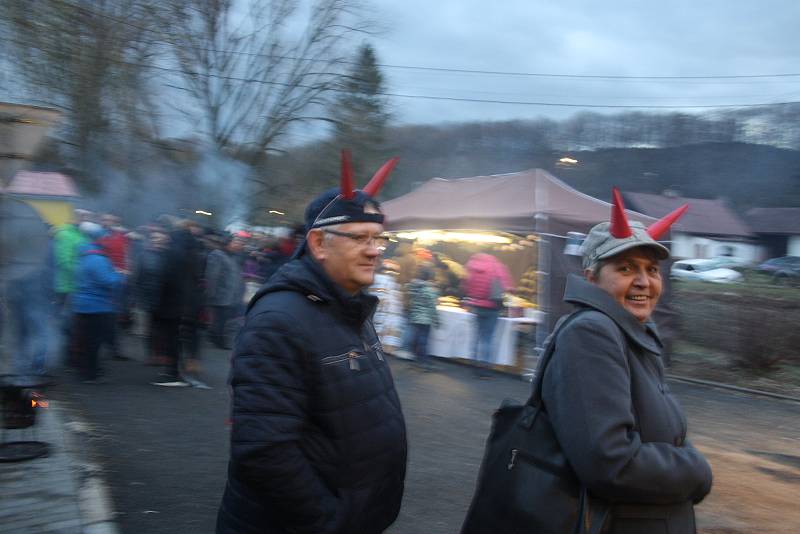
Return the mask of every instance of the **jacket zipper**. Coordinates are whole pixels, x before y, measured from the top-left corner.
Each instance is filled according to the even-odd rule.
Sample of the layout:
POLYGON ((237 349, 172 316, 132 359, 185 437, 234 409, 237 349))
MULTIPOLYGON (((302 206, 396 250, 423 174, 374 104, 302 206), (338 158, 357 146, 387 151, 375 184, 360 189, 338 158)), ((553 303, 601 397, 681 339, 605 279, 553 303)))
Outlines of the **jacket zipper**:
POLYGON ((358 361, 358 354, 354 351, 348 352, 349 365, 350 371, 355 371, 360 370, 360 365, 358 361))
POLYGON ((379 342, 374 345, 370 346, 366 341, 362 339, 363 345, 366 352, 373 350, 375 351, 376 356, 379 361, 384 361, 383 355, 379 342))
POLYGON ((355 351, 351 351, 346 354, 323 358, 321 361, 321 365, 326 366, 348 361, 349 368, 354 371, 360 370, 360 364, 358 360, 360 354, 355 351))
MULTIPOLYGON (((380 340, 375 344, 371 346, 366 341, 362 336, 362 342, 364 346, 365 351, 368 352, 371 350, 374 350, 378 360, 383 362, 384 360, 381 348, 380 340)), ((374 327, 372 321, 368 319, 368 323, 374 333, 374 327)))
POLYGON ((512 449, 511 451, 511 455, 510 460, 507 466, 508 471, 512 470, 515 464, 516 458, 518 454, 518 449, 512 449))

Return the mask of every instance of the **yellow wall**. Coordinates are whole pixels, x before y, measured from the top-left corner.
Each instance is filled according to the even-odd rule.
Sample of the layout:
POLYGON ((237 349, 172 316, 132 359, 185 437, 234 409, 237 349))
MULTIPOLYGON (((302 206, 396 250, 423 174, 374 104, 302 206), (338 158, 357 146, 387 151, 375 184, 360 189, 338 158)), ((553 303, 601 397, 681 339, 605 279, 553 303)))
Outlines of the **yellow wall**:
POLYGON ((65 201, 47 200, 37 200, 25 199, 24 201, 34 208, 46 222, 54 226, 59 226, 67 223, 72 220, 73 210, 71 203, 65 201))

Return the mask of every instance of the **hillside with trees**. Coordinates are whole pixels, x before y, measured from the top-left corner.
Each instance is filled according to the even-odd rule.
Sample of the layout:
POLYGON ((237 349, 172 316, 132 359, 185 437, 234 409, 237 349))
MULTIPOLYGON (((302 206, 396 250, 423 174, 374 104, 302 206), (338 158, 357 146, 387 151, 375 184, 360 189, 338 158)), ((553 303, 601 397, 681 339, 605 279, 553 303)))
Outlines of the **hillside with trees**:
POLYGON ((258 224, 284 224, 302 220, 302 208, 314 193, 337 184, 340 148, 351 147, 359 185, 391 155, 402 159, 383 193, 385 199, 403 194, 432 177, 461 177, 514 172, 540 166, 585 193, 605 199, 613 183, 627 190, 658 193, 670 187, 689 197, 723 197, 740 210, 755 206, 800 206, 800 104, 787 104, 720 110, 700 114, 640 112, 608 114, 580 112, 564 120, 540 119, 498 122, 446 123, 402 126, 393 121, 403 113, 381 69, 381 60, 366 40, 377 28, 356 0, 321 0, 315 10, 303 10, 298 3, 244 0, 238 4, 200 0, 116 0, 81 2, 9 0, 0 12, 0 34, 8 46, 0 48, 6 72, 0 79, 0 91, 32 96, 24 102, 63 109, 65 118, 34 165, 40 169, 63 171, 75 178, 88 207, 99 206, 141 223, 161 211, 191 213, 200 208, 220 214, 215 226, 237 218, 258 224), (173 139, 175 122, 191 129, 173 139), (557 164, 564 155, 578 160, 573 166, 557 164), (297 145, 304 131, 313 141, 297 145))
MULTIPOLYGON (((752 116, 740 117, 731 116, 714 121, 701 116, 623 114, 616 116, 587 115, 560 122, 547 120, 394 127, 385 131, 387 153, 401 156, 401 161, 384 191, 384 198, 391 198, 407 192, 432 177, 453 178, 514 172, 536 167, 545 169, 580 191, 599 198, 608 199, 611 184, 631 191, 659 193, 669 188, 689 197, 726 199, 733 207, 743 211, 754 206, 800 206, 800 142, 791 144, 768 135, 769 131, 788 133, 797 129, 793 124, 773 124, 768 128, 752 133, 752 116), (565 165, 558 162, 565 155, 577 160, 577 164, 565 165), (570 137, 578 122, 582 125, 580 134, 570 137)), ((274 164, 292 174, 302 177, 309 165, 322 152, 313 144, 294 149, 274 164)), ((335 185, 335 167, 330 174, 316 178, 335 185)), ((765 113, 758 121, 769 115, 772 120, 779 120, 779 115, 765 113)))

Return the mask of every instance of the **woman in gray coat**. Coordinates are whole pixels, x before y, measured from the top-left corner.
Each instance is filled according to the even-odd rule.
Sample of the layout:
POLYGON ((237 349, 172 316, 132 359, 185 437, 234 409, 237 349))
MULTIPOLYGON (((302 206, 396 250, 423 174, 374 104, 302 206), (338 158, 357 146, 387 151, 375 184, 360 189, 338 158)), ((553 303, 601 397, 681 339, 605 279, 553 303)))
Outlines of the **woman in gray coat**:
POLYGON ((627 221, 619 192, 615 189, 611 221, 593 227, 582 246, 584 277, 570 276, 564 299, 584 310, 565 326, 558 335, 553 356, 544 375, 542 398, 563 451, 581 481, 587 487, 591 508, 606 510, 603 532, 615 533, 679 534, 695 532, 694 506, 710 492, 712 480, 711 468, 705 458, 686 438, 687 424, 683 411, 668 388, 660 355, 662 343, 650 318, 661 293, 662 283, 659 261, 669 257, 669 250, 656 241, 685 210, 685 206, 646 229, 640 223, 627 221))

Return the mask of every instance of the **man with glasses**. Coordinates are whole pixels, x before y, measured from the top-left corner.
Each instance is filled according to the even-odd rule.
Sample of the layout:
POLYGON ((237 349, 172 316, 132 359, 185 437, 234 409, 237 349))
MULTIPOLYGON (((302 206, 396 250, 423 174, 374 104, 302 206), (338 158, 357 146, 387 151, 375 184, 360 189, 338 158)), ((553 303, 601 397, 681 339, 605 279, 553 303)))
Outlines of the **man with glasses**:
POLYGON ((230 381, 233 395, 231 449, 227 484, 218 516, 217 533, 381 533, 393 523, 399 511, 404 485, 407 452, 405 424, 392 376, 371 320, 378 299, 362 291, 371 285, 385 243, 382 213, 375 197, 397 160, 386 163, 363 190, 354 190, 349 157, 344 153, 341 188, 324 193, 308 205, 305 216, 306 237, 293 258, 271 277, 250 302, 245 322, 234 347, 230 381))

